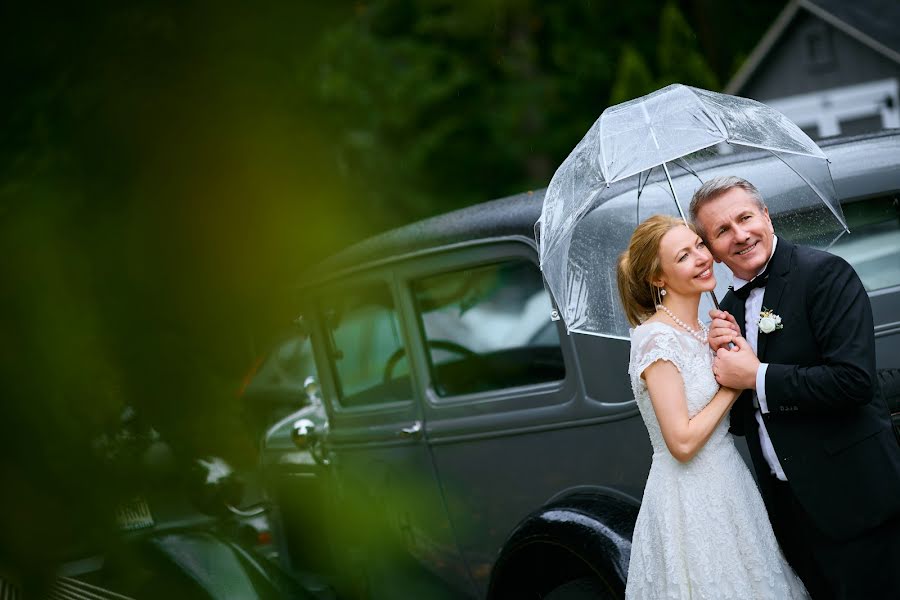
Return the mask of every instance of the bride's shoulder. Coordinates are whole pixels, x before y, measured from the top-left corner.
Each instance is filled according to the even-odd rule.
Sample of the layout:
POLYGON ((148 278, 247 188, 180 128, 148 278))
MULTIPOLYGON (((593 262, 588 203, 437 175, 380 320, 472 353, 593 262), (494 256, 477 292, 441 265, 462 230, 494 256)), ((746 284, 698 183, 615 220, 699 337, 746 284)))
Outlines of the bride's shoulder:
POLYGON ((649 319, 631 330, 631 343, 633 348, 650 346, 668 342, 677 339, 676 331, 668 325, 659 321, 649 319))
POLYGON ((668 325, 659 321, 647 320, 632 330, 629 364, 629 373, 639 376, 648 365, 660 359, 668 360, 675 364, 680 370, 684 367, 684 356, 687 351, 677 331, 668 325))
POLYGON ((632 339, 643 337, 655 332, 664 333, 673 328, 664 323, 651 317, 632 329, 631 332, 632 339))

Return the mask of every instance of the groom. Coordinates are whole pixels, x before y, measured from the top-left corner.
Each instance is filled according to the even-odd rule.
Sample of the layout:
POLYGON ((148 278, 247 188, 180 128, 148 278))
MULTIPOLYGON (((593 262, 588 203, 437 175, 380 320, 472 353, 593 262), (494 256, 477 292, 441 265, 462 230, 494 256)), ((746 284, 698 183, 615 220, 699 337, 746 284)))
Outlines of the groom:
POLYGON ((876 379, 873 319, 869 298, 853 268, 841 258, 777 238, 762 197, 751 183, 736 177, 719 177, 706 182, 693 196, 690 209, 692 219, 717 261, 724 262, 734 274, 734 289, 722 299, 722 311, 712 311, 709 343, 717 353, 714 371, 719 384, 745 390, 730 413, 733 433, 745 435, 773 528, 787 558, 815 598, 886 598, 900 595, 900 449, 892 433, 890 416, 876 379), (730 340, 738 344, 729 351, 730 340))

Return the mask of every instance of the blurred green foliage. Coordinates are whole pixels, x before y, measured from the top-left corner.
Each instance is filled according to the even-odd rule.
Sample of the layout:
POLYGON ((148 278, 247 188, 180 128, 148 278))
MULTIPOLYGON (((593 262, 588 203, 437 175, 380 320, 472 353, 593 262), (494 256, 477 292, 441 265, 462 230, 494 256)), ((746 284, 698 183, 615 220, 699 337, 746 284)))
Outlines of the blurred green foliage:
POLYGON ((349 178, 371 182, 366 199, 374 223, 386 226, 547 184, 552 173, 607 105, 630 99, 676 81, 716 90, 732 74, 737 56, 750 51, 783 3, 778 1, 728 6, 706 0, 626 3, 582 0, 553 3, 519 0, 453 2, 434 0, 380 0, 358 4, 352 17, 323 34, 313 75, 319 104, 336 128, 341 167, 349 178))
POLYGON ((160 432, 180 458, 217 453, 244 467, 252 466, 256 442, 242 428, 241 381, 277 331, 294 316, 291 288, 307 264, 361 237, 408 221, 547 183, 554 170, 606 106, 676 81, 714 88, 726 80, 784 4, 774 0, 732 6, 707 0, 673 2, 376 0, 352 3, 136 1, 3 5, 0 9, 0 273, 3 396, 0 421, 0 563, 49 564, 73 547, 102 541, 111 528, 112 507, 151 482, 140 452, 105 452, 96 440, 116 438, 127 406, 160 432))

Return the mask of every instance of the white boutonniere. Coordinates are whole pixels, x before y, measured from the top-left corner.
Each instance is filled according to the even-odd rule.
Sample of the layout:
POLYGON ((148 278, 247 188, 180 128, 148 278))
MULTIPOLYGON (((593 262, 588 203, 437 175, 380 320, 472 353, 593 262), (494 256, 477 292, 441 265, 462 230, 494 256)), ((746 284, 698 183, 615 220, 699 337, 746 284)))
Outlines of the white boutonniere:
POLYGON ((772 310, 763 307, 758 320, 758 328, 760 332, 767 334, 783 328, 781 317, 773 312, 772 310))

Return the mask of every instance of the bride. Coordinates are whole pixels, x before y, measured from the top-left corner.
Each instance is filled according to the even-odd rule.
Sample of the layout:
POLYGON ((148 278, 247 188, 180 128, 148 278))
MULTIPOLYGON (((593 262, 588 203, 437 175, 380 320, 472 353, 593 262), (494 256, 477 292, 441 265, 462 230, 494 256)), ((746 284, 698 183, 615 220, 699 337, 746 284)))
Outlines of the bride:
MULTIPOLYGON (((740 391, 719 387, 713 375, 713 355, 708 345, 706 328, 697 321, 701 293, 714 290, 713 259, 700 237, 680 219, 656 215, 639 224, 618 264, 618 289, 629 322, 636 326, 632 333, 629 372, 633 391, 653 447, 652 463, 634 533, 625 598, 791 599, 808 597, 805 587, 784 559, 775 538, 759 492, 728 431, 728 412, 740 391)), ((750 347, 742 338, 737 340, 736 352, 750 347)))

